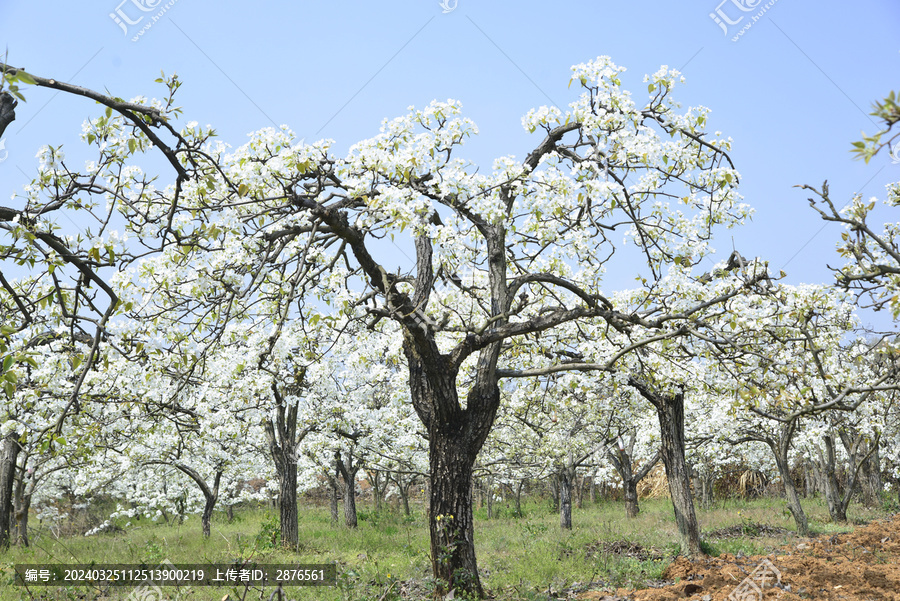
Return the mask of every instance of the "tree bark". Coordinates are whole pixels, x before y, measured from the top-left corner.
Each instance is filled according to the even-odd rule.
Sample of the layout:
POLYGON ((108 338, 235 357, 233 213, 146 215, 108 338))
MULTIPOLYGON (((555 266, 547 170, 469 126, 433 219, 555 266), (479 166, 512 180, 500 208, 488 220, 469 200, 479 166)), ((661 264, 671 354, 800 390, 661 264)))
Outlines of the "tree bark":
POLYGON ((607 451, 607 456, 622 480, 626 517, 635 518, 640 513, 637 485, 649 473, 659 460, 661 455, 659 451, 649 460, 644 463, 636 472, 633 467, 634 461, 634 445, 637 433, 633 433, 625 440, 618 436, 616 451, 607 451))
POLYGON ((412 480, 405 484, 398 485, 398 490, 400 497, 401 501, 401 505, 405 516, 411 516, 411 511, 409 501, 409 490, 410 486, 415 482, 412 480))
POLYGON ((388 483, 387 478, 383 477, 382 471, 371 469, 366 470, 370 477, 369 480, 373 496, 373 503, 375 512, 380 512, 382 508, 385 492, 388 483))
POLYGON ((354 464, 352 452, 348 452, 346 461, 343 459, 340 451, 335 451, 334 456, 335 460, 335 464, 343 482, 342 489, 344 500, 344 507, 345 525, 349 528, 357 528, 358 524, 356 505, 356 475, 360 468, 359 464, 354 464))
POLYGON ((699 524, 696 517, 690 485, 690 477, 685 458, 684 419, 684 391, 680 389, 673 394, 664 395, 657 392, 644 382, 632 376, 629 380, 629 384, 638 390, 641 395, 655 406, 660 426, 661 438, 661 456, 665 468, 677 526, 682 553, 691 558, 703 556, 700 538, 699 524))
POLYGON ((478 574, 474 543, 473 508, 471 489, 474 462, 470 458, 470 452, 465 443, 452 437, 434 436, 431 442, 430 458, 431 476, 431 493, 430 497, 431 513, 430 526, 432 563, 433 571, 447 588, 443 595, 451 590, 471 591, 480 597, 485 597, 478 574))
POLYGON ((26 468, 28 461, 28 454, 19 454, 23 458, 22 465, 17 468, 18 475, 16 481, 13 506, 15 517, 14 531, 11 538, 14 543, 28 548, 29 544, 27 529, 29 508, 30 510, 31 492, 26 493, 27 488, 29 481, 29 473, 26 468))
POLYGON ((572 530, 572 489, 575 478, 575 468, 569 465, 558 470, 557 474, 559 490, 560 524, 561 528, 567 530, 572 530))
MULTIPOLYGON (((211 517, 219 497, 219 491, 220 483, 223 472, 222 468, 216 469, 213 484, 211 488, 198 471, 184 464, 175 461, 167 460, 151 460, 143 463, 150 465, 169 465, 176 468, 194 481, 200 489, 204 497, 205 501, 204 510, 201 516, 202 535, 207 538, 211 535, 211 517)), ((183 521, 184 509, 183 504, 179 511, 180 517, 183 521)))
POLYGON ((516 517, 523 517, 523 513, 521 505, 521 501, 522 493, 525 483, 525 479, 521 479, 517 481, 515 493, 515 509, 516 517))
POLYGON ((16 522, 17 530, 15 540, 16 544, 25 547, 29 547, 28 530, 28 522, 30 506, 32 495, 24 493, 16 507, 16 522))
POLYGON ((559 499, 560 499, 559 482, 558 473, 552 473, 549 478, 549 484, 551 495, 551 504, 553 512, 559 512, 560 508, 559 499))
POLYGON ((868 450, 871 454, 869 458, 863 462, 862 466, 863 476, 863 486, 865 502, 870 507, 876 506, 880 501, 884 488, 881 472, 880 440, 867 442, 861 451, 865 452, 868 450), (872 449, 868 449, 871 444, 872 449))
POLYGON ((332 477, 328 477, 330 492, 330 514, 332 523, 336 525, 339 521, 339 512, 338 508, 339 492, 339 486, 336 478, 332 477))
POLYGON ((807 517, 802 507, 798 493, 790 470, 789 455, 792 438, 796 430, 797 424, 795 419, 781 426, 778 440, 768 437, 765 441, 773 452, 778 470, 783 483, 788 508, 791 513, 800 536, 807 537, 811 534, 809 529, 807 517))
MULTIPOLYGON (((268 441, 269 450, 275 464, 279 485, 278 501, 280 520, 280 540, 282 545, 291 549, 296 549, 299 543, 299 534, 297 500, 297 446, 313 429, 312 425, 297 434, 298 404, 288 405, 282 396, 277 385, 273 382, 272 387, 275 403, 275 419, 266 419, 264 425, 268 441)), ((302 371, 297 381, 303 382, 303 375, 302 371)))
POLYGON ((824 454, 819 450, 819 459, 824 477, 825 493, 826 502, 830 516, 833 522, 843 523, 847 521, 845 508, 841 502, 841 495, 839 483, 836 474, 836 460, 835 455, 834 440, 831 435, 826 435, 823 439, 825 450, 824 454))
POLYGON ((13 517, 13 497, 18 454, 20 449, 17 432, 12 431, 3 440, 0 449, 0 549, 8 548, 11 542, 10 537, 11 524, 13 517))

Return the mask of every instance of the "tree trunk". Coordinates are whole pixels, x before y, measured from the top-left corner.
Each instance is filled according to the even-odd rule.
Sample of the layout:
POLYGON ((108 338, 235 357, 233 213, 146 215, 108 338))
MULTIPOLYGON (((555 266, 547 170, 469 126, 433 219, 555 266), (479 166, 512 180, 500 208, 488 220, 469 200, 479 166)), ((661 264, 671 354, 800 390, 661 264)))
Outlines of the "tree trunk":
POLYGON ((571 466, 566 466, 558 471, 559 502, 560 514, 560 525, 562 529, 572 530, 572 489, 575 478, 575 468, 571 466))
POLYGON ((704 555, 701 547, 699 525, 696 517, 690 485, 690 477, 685 458, 684 419, 684 392, 680 389, 673 394, 667 395, 660 394, 632 375, 628 382, 656 407, 661 434, 661 456, 665 469, 679 535, 682 553, 691 558, 704 555))
POLYGON ((713 490, 714 479, 712 475, 706 471, 698 468, 694 470, 695 474, 695 480, 697 484, 695 487, 695 491, 699 492, 701 506, 705 509, 709 509, 712 505, 713 499, 712 488, 713 490))
POLYGON ((559 502, 560 496, 558 474, 554 473, 549 477, 549 485, 551 493, 551 504, 553 512, 560 512, 560 507, 559 502))
POLYGON ((366 469, 368 475, 369 473, 369 482, 372 489, 374 510, 377 512, 381 512, 385 492, 387 485, 387 480, 380 471, 372 469, 366 469))
POLYGON ((29 547, 28 530, 28 524, 29 512, 32 494, 25 494, 20 500, 16 507, 16 522, 17 530, 15 539, 17 544, 25 547, 29 547))
MULTIPOLYGON (((502 346, 500 340, 486 343, 476 351, 476 337, 470 334, 457 350, 445 355, 439 348, 432 325, 414 317, 403 318, 403 350, 409 366, 410 397, 415 411, 425 427, 429 441, 430 487, 430 512, 429 521, 433 572, 436 583, 434 594, 437 599, 453 590, 456 597, 485 597, 477 567, 474 543, 472 478, 475 461, 494 423, 500 403, 500 393, 497 366, 502 346), (477 351, 477 358, 473 365, 474 379, 464 403, 460 402, 457 385, 460 365, 477 351)), ((491 331, 506 322, 511 300, 508 296, 507 263, 503 225, 486 223, 479 226, 485 238, 490 292, 491 331)), ((411 299, 397 296, 397 300, 413 307, 426 306, 434 286, 431 239, 426 235, 416 237, 417 270, 414 293, 411 299)), ((369 271, 374 273, 375 266, 370 264, 369 271)))
POLYGON ((299 544, 299 531, 297 497, 297 463, 287 460, 278 475, 279 479, 279 507, 280 539, 281 545, 291 549, 296 549, 299 544))
POLYGON ((765 441, 773 452, 778 470, 783 483, 788 508, 792 515, 799 535, 805 537, 811 536, 807 518, 800 502, 799 496, 791 473, 789 461, 789 452, 793 435, 796 430, 796 421, 792 421, 786 424, 782 425, 778 440, 769 439, 765 441))
POLYGON ((842 523, 847 521, 845 508, 841 502, 841 494, 836 474, 836 462, 834 444, 834 438, 830 435, 826 435, 823 439, 825 446, 825 453, 819 452, 819 459, 824 478, 826 504, 828 508, 830 516, 833 522, 842 523))
POLYGON ((635 479, 631 478, 623 482, 624 495, 626 518, 636 518, 640 511, 637 489, 637 482, 635 479))
POLYGON ((398 488, 401 501, 402 508, 405 516, 411 516, 411 511, 409 501, 409 490, 410 486, 414 483, 414 480, 409 480, 411 481, 405 484, 399 483, 398 488))
POLYGON ((471 490, 474 461, 464 441, 451 437, 433 435, 430 446, 431 489, 430 494, 431 517, 430 524, 432 567, 437 578, 449 588, 443 594, 452 590, 473 592, 479 597, 485 597, 478 575, 474 544, 473 509, 471 490))
POLYGON ((19 453, 23 460, 21 466, 17 468, 18 475, 16 481, 13 506, 15 518, 14 531, 10 539, 17 544, 25 547, 29 546, 29 542, 27 532, 28 514, 31 500, 31 493, 26 493, 27 487, 29 483, 29 472, 27 471, 28 455, 19 453))
POLYGON ((342 487, 344 506, 345 525, 349 528, 357 528, 358 524, 356 505, 356 475, 360 468, 359 464, 354 464, 352 452, 348 452, 346 461, 343 460, 340 451, 335 451, 334 455, 337 468, 343 482, 342 487))
POLYGON ((660 459, 659 451, 649 460, 644 463, 638 470, 634 471, 633 449, 637 433, 632 433, 625 442, 620 435, 617 441, 618 445, 614 453, 611 449, 607 454, 608 458, 622 481, 626 518, 635 518, 640 513, 637 485, 652 469, 660 459))
POLYGON ((222 474, 222 470, 217 470, 215 476, 214 484, 212 490, 204 489, 205 500, 205 504, 201 519, 203 537, 209 538, 211 532, 211 528, 210 524, 213 511, 218 499, 219 486, 222 474))
POLYGON ((12 431, 3 440, 0 449, 0 549, 8 548, 10 544, 10 533, 13 516, 13 497, 18 454, 20 449, 17 432, 12 431))
POLYGON ((524 487, 525 481, 524 479, 519 479, 516 486, 515 497, 515 509, 516 517, 523 517, 521 502, 522 492, 524 487))
MULTIPOLYGON (((272 386, 275 402, 275 420, 266 419, 264 423, 270 452, 275 464, 279 485, 278 501, 280 520, 280 540, 282 545, 291 549, 296 549, 299 543, 297 496, 297 446, 314 428, 308 427, 298 434, 297 430, 298 404, 288 405, 279 390, 277 385, 273 382, 272 386)), ((303 377, 302 372, 297 379, 302 382, 303 377)))
POLYGON ((862 452, 871 452, 870 456, 863 462, 862 467, 863 476, 862 481, 863 494, 866 505, 870 507, 876 506, 880 501, 883 490, 883 483, 881 475, 880 446, 880 441, 868 442, 862 447, 862 452), (869 449, 870 444, 874 447, 869 449))
POLYGON ((804 481, 804 487, 803 496, 808 497, 815 494, 815 481, 813 472, 808 460, 804 460, 802 464, 803 465, 804 481))
POLYGON ((336 478, 328 477, 330 492, 330 511, 332 523, 336 525, 339 520, 338 500, 339 494, 338 483, 336 478))

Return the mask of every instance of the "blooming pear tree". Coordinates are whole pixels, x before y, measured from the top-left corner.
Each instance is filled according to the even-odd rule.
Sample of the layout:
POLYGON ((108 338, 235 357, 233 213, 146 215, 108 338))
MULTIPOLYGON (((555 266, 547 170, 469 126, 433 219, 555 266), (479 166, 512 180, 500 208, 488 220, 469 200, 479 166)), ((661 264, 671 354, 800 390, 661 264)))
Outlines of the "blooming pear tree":
POLYGON ((791 475, 789 453, 795 438, 807 418, 832 412, 852 413, 881 393, 896 388, 896 366, 879 360, 879 346, 848 342, 858 322, 848 298, 838 289, 815 285, 795 286, 780 284, 771 289, 768 295, 735 299, 733 307, 737 327, 726 339, 734 353, 715 364, 721 395, 733 397, 738 417, 736 442, 753 440, 765 443, 771 449, 785 489, 788 505, 800 533, 808 532, 808 525, 791 475))
MULTIPOLYGON (((817 198, 811 197, 808 202, 824 221, 843 224, 845 229, 837 246, 839 254, 847 260, 845 265, 834 269, 838 285, 857 293, 860 304, 877 310, 890 309, 895 319, 900 315, 900 225, 896 222, 889 222, 880 227, 871 223, 870 217, 879 202, 877 198, 865 199, 858 193, 840 210, 831 198, 827 181, 818 189, 806 184, 799 187, 811 191, 817 198)), ((882 202, 886 207, 894 208, 900 205, 900 181, 886 185, 886 199, 882 202)))
MULTIPOLYGON (((681 110, 670 94, 681 75, 667 67, 646 78, 650 97, 640 105, 622 88, 621 69, 604 56, 573 68, 572 82, 580 92, 565 110, 548 106, 527 113, 522 124, 540 137, 522 161, 506 155, 486 171, 457 156, 461 143, 478 131, 456 101, 436 102, 383 124, 381 134, 353 146, 346 157, 335 156, 328 140, 303 145, 287 128, 261 130, 235 151, 209 141, 213 132, 194 123, 175 130, 171 104, 126 103, 94 94, 112 112, 88 125, 87 142, 108 148, 114 158, 85 174, 53 173, 49 179, 96 180, 83 194, 101 198, 126 221, 130 244, 122 250, 135 269, 121 272, 117 308, 165 333, 157 347, 171 356, 170 370, 186 377, 201 373, 207 357, 218 346, 230 344, 235 328, 255 338, 259 349, 246 364, 289 387, 270 386, 276 409, 268 432, 283 473, 289 456, 295 456, 298 431, 294 427, 309 368, 328 352, 313 332, 321 323, 339 334, 347 321, 364 320, 371 329, 392 321, 401 332, 411 401, 429 441, 431 556, 439 588, 483 595, 474 550, 471 492, 473 466, 501 405, 500 379, 512 375, 524 377, 538 360, 518 351, 518 343, 568 325, 621 334, 629 340, 607 359, 611 364, 646 344, 685 336, 696 313, 725 302, 754 284, 752 276, 700 298, 656 285, 671 266, 689 267, 707 255, 713 230, 741 223, 750 212, 735 193, 738 176, 728 156, 731 141, 706 133, 707 108, 681 110), (642 256, 640 294, 624 302, 602 291, 604 272, 623 238, 642 256), (161 188, 134 163, 135 155, 154 147, 160 150, 176 173, 174 184, 161 188), (415 249, 414 265, 403 265, 377 241, 397 237, 415 249)), ((71 85, 32 76, 37 85, 73 92, 71 85)))

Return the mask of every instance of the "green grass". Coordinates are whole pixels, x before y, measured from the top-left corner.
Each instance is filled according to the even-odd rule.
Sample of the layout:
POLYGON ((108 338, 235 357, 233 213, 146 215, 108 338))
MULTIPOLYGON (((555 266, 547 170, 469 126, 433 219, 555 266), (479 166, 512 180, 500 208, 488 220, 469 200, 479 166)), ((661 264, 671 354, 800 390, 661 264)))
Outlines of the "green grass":
MULTIPOLYGON (((278 530, 273 510, 239 509, 230 524, 223 513, 214 514, 210 539, 201 538, 199 521, 195 516, 181 524, 162 525, 144 520, 133 522, 126 532, 87 537, 74 535, 57 537, 47 528, 37 528, 32 534, 32 547, 11 549, 0 557, 5 576, 0 577, 0 599, 127 599, 133 589, 116 587, 104 596, 82 586, 63 590, 34 587, 30 591, 7 585, 12 565, 28 563, 87 564, 92 562, 142 564, 153 567, 165 559, 177 564, 228 563, 245 558, 261 563, 338 563, 338 587, 296 588, 287 592, 290 599, 386 601, 425 598, 432 588, 427 525, 421 506, 409 517, 395 511, 376 512, 367 507, 359 508, 359 527, 354 530, 332 525, 327 508, 303 506, 300 511, 300 549, 293 553, 272 545, 272 534, 278 530)), ((476 510, 476 546, 484 585, 499 599, 547 599, 549 594, 588 587, 642 587, 646 581, 659 579, 677 550, 673 512, 668 500, 643 500, 638 518, 626 520, 622 503, 604 502, 573 510, 574 529, 563 532, 547 501, 535 500, 524 503, 524 516, 515 517, 501 503, 495 519, 487 520, 483 509, 476 510)), ((742 525, 746 534, 754 534, 757 523, 793 530, 793 522, 782 501, 775 498, 750 501, 728 501, 697 513, 704 533, 742 525)), ((763 554, 794 539, 788 534, 703 539, 709 554, 763 554)), ((220 600, 228 593, 232 599, 260 599, 260 591, 246 593, 218 587, 198 587, 191 589, 164 589, 171 600, 220 600)), ((819 499, 808 499, 803 502, 815 533, 845 532, 851 527, 827 522, 827 509, 819 499)), ((880 513, 852 505, 852 519, 872 519, 880 513)), ((149 597, 135 601, 157 601, 149 597)), ((262 596, 268 600, 271 589, 262 596)))

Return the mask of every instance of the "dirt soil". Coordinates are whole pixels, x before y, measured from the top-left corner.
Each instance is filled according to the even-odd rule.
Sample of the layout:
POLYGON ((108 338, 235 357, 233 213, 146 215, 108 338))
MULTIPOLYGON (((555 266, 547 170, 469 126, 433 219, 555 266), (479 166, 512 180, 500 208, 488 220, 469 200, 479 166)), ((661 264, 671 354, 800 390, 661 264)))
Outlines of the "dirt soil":
POLYGON ((835 601, 900 601, 900 514, 889 519, 876 521, 857 528, 851 533, 802 539, 767 556, 737 557, 728 554, 692 561, 679 557, 670 566, 664 575, 669 583, 658 588, 635 591, 620 590, 614 595, 599 591, 582 592, 575 598, 586 601, 666 601, 680 599, 703 601, 744 601, 809 599, 835 601))

